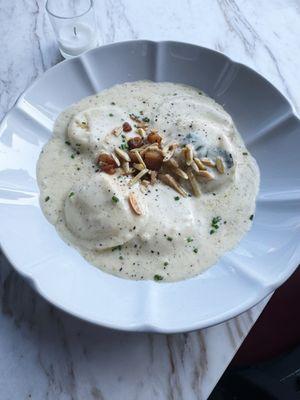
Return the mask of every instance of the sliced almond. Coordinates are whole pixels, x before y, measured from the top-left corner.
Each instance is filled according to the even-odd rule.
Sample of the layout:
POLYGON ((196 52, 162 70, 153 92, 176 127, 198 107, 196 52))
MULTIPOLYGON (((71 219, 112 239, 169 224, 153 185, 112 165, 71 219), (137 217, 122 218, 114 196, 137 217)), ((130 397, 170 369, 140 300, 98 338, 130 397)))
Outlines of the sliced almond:
POLYGON ((219 173, 222 174, 225 172, 225 167, 223 161, 219 156, 216 160, 216 167, 219 173))
POLYGON ((146 168, 146 166, 142 157, 138 151, 136 154, 136 158, 137 157, 139 163, 144 167, 142 168, 146 168))
POLYGON ((210 159, 206 157, 202 158, 201 157, 201 161, 205 166, 214 167, 215 167, 215 163, 210 159))
POLYGON ((195 157, 194 160, 194 161, 199 169, 200 170, 206 170, 206 168, 204 164, 199 158, 195 157))
POLYGON ((204 171, 200 170, 198 174, 199 177, 206 181, 209 181, 214 179, 214 175, 211 173, 207 171, 204 171))
POLYGON ((133 163, 132 167, 133 165, 133 169, 134 168, 139 171, 141 171, 145 169, 145 166, 143 164, 139 163, 133 163))
POLYGON ((185 148, 185 154, 184 152, 185 160, 187 165, 190 166, 193 161, 193 148, 191 144, 187 144, 185 148))
POLYGON ((122 133, 123 129, 122 127, 117 127, 116 129, 115 127, 112 131, 112 133, 113 135, 118 137, 121 133, 122 133))
POLYGON ((188 175, 180 168, 174 168, 173 172, 178 176, 186 180, 188 179, 188 175))
POLYGON ((111 154, 104 152, 103 152, 98 156, 97 163, 100 164, 107 164, 111 165, 115 167, 117 166, 115 161, 111 154))
POLYGON ((187 172, 190 183, 194 193, 196 197, 200 197, 201 193, 201 191, 197 181, 191 169, 190 168, 187 172))
POLYGON ((117 147, 114 150, 117 155, 124 160, 129 162, 131 161, 129 156, 126 152, 121 149, 117 147))
POLYGON ((197 173, 199 172, 199 169, 195 161, 193 159, 190 165, 193 170, 197 173))
POLYGON ((117 166, 120 167, 121 164, 119 159, 118 159, 114 153, 111 153, 111 156, 117 166))
POLYGON ((143 169, 145 170, 140 171, 137 175, 130 180, 129 185, 130 186, 132 186, 140 180, 144 175, 148 173, 148 169, 143 169))
POLYGON ((143 179, 141 182, 142 185, 146 187, 148 187, 150 185, 150 181, 146 179, 143 179))
POLYGON ((187 193, 182 187, 182 186, 178 184, 178 183, 171 175, 167 174, 159 174, 158 176, 160 180, 169 186, 174 189, 180 194, 184 197, 187 197, 188 194, 187 193))
POLYGON ((130 170, 129 163, 128 161, 123 161, 122 164, 122 168, 125 174, 129 174, 131 169, 130 170))
POLYGON ((151 171, 150 176, 151 181, 150 181, 153 186, 156 182, 157 180, 157 175, 158 175, 157 171, 151 171))
POLYGON ((178 162, 173 158, 171 158, 171 159, 167 161, 167 165, 174 168, 179 168, 178 162))
POLYGON ((142 211, 139 205, 135 194, 134 193, 130 193, 128 199, 130 205, 133 211, 138 215, 142 215, 142 211))
POLYGON ((168 162, 173 156, 178 145, 177 143, 173 143, 173 144, 166 145, 162 150, 162 152, 164 156, 163 162, 168 162))

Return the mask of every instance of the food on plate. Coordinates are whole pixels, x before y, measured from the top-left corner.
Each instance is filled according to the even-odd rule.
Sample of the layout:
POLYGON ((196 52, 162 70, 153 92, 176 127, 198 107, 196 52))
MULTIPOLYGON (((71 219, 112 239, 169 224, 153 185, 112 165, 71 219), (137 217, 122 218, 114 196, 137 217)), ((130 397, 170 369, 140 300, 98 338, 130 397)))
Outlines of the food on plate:
POLYGON ((259 170, 254 159, 246 148, 231 118, 219 104, 198 89, 180 84, 139 81, 118 85, 82 100, 64 111, 58 116, 54 129, 54 135, 44 147, 39 160, 37 171, 42 210, 64 240, 79 250, 90 263, 107 272, 121 277, 138 280, 152 280, 164 282, 181 280, 195 276, 214 264, 227 251, 233 248, 251 226, 259 184, 259 170))

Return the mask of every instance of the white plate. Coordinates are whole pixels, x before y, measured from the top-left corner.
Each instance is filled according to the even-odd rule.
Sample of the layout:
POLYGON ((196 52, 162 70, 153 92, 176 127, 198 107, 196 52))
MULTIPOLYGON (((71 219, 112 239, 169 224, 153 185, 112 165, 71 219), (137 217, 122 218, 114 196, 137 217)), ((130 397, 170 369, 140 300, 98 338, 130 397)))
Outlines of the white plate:
POLYGON ((287 100, 267 81, 249 68, 236 63, 219 53, 197 46, 174 42, 131 41, 106 46, 93 50, 78 58, 61 63, 49 70, 22 95, 15 106, 2 122, 0 141, 1 242, 3 250, 17 271, 25 277, 42 296, 58 307, 81 318, 104 326, 126 330, 168 332, 186 331, 204 327, 221 322, 242 312, 254 305, 275 289, 292 273, 300 259, 299 233, 300 229, 300 124, 287 100), (77 251, 65 244, 44 217, 39 207, 36 177, 36 163, 42 147, 49 139, 55 119, 60 112, 71 104, 89 95, 118 83, 142 79, 185 83, 200 88, 222 105, 232 116, 249 149, 257 159, 261 173, 261 185, 253 227, 236 248, 222 257, 220 261, 200 276, 176 283, 159 283, 148 281, 129 281, 109 275, 88 264, 77 251))

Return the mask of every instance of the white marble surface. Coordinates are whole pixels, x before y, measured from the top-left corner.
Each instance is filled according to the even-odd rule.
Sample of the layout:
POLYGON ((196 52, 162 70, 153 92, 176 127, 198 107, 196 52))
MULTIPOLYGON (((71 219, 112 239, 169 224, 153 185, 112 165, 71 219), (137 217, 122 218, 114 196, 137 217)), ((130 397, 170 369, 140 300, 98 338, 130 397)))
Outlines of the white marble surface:
MULTIPOLYGON (((240 316, 224 324, 197 332, 173 335, 130 334, 110 331, 90 325, 69 316, 47 304, 21 280, 2 255, 0 259, 0 398, 4 400, 34 399, 67 400, 111 400, 156 399, 191 400, 206 399, 264 306, 266 301, 240 316)), ((171 0, 167 1, 155 0, 96 0, 96 9, 101 43, 140 38, 158 40, 170 39, 191 42, 219 50, 261 72, 293 102, 296 110, 300 109, 300 82, 297 78, 300 65, 299 39, 300 35, 300 4, 298 0, 243 0, 171 0)), ((0 5, 0 119, 10 109, 21 92, 42 72, 61 60, 44 8, 44 0, 1 0, 0 5)))

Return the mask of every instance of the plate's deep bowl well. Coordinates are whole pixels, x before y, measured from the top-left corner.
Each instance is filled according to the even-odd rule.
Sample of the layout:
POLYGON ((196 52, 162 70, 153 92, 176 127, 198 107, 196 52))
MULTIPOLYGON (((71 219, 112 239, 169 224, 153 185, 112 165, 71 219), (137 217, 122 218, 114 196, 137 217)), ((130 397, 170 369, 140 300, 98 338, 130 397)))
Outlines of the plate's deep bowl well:
POLYGON ((249 68, 234 62, 222 54, 198 46, 174 42, 131 41, 109 45, 93 50, 78 58, 66 61, 50 69, 24 93, 2 123, 0 137, 1 246, 12 264, 35 288, 44 297, 58 307, 83 319, 108 327, 127 330, 167 332, 188 331, 219 323, 248 309, 274 290, 292 273, 300 259, 299 231, 300 227, 300 124, 287 100, 267 81, 249 68), (36 176, 36 163, 42 147, 49 139, 55 119, 62 110, 84 97, 118 83, 142 79, 184 83, 200 88, 222 105, 232 116, 247 146, 258 162, 261 173, 261 185, 253 227, 236 248, 225 254, 217 264, 198 277, 175 283, 163 283, 124 280, 107 274, 88 264, 77 251, 65 244, 44 217, 39 206, 36 176))

